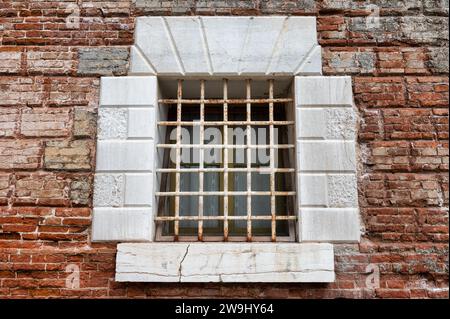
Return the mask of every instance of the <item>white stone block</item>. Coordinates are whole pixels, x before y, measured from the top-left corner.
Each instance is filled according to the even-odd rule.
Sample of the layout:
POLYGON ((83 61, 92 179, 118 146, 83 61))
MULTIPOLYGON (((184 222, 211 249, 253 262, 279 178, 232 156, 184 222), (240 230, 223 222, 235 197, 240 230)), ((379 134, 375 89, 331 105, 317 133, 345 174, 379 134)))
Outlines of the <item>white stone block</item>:
POLYGON ((123 174, 108 174, 96 173, 94 180, 94 190, 93 199, 94 207, 118 207, 123 206, 124 202, 124 198, 125 182, 123 174))
POLYGON ((173 38, 173 44, 176 48, 175 54, 178 55, 178 59, 182 62, 183 72, 190 74, 194 73, 199 74, 208 74, 211 72, 209 65, 207 52, 205 52, 206 39, 202 38, 202 28, 200 20, 198 17, 171 17, 169 18, 163 18, 166 22, 168 30, 173 38))
POLYGON ((153 188, 153 181, 154 177, 152 173, 147 174, 143 173, 134 174, 130 174, 126 173, 125 202, 126 205, 134 205, 151 206, 153 202, 154 191, 153 188))
POLYGON ((155 108, 128 108, 128 138, 154 138, 156 130, 155 112, 155 108))
POLYGON ((157 81, 156 76, 129 76, 125 77, 101 77, 100 107, 105 106, 155 106, 157 103, 157 81))
POLYGON ((152 219, 153 217, 151 208, 101 208, 95 207, 93 211, 92 241, 152 241, 152 219))
MULTIPOLYGON (((242 53, 239 53, 240 47, 236 47, 236 57, 240 59, 239 63, 235 64, 238 69, 237 72, 241 74, 256 74, 254 73, 262 74, 266 72, 272 56, 274 46, 279 35, 285 19, 284 17, 271 17, 271 18, 247 20, 248 24, 244 26, 247 32, 240 34, 240 38, 244 40, 245 42, 242 47, 242 53)), ((226 41, 231 41, 235 35, 231 32, 226 34, 228 35, 226 41)), ((216 56, 216 65, 220 65, 221 56, 216 56)), ((218 29, 222 29, 224 27, 219 25, 218 29)), ((218 41, 220 46, 220 38, 216 40, 218 41)), ((227 66, 223 64, 221 65, 226 68, 227 66)))
POLYGON ((152 171, 154 164, 154 142, 151 140, 127 140, 123 141, 97 141, 97 155, 96 170, 97 172, 106 171, 152 171))
POLYGON ((299 211, 299 217, 300 239, 303 242, 359 242, 360 238, 360 228, 359 213, 358 209, 328 208, 301 208, 299 211))
POLYGON ((98 128, 97 137, 99 140, 116 139, 126 139, 128 132, 127 133, 128 112, 126 108, 99 108, 98 113, 98 128))
POLYGON ((306 108, 296 107, 297 133, 297 138, 309 138, 332 139, 355 140, 356 136, 356 115, 354 109, 349 107, 343 108, 330 107, 328 108, 306 108))
POLYGON ((315 106, 353 106, 352 84, 351 77, 347 76, 338 77, 312 76, 303 77, 298 75, 295 79, 295 88, 296 104, 298 107, 315 106))
POLYGON ((143 54, 141 50, 137 46, 133 45, 130 50, 130 66, 128 74, 131 75, 136 74, 155 75, 156 73, 143 54))
POLYGON ((357 196, 356 174, 298 174, 299 184, 299 207, 318 206, 340 208, 354 208, 358 207, 357 196))
POLYGON ((296 106, 296 129, 297 139, 304 138, 320 138, 325 139, 327 133, 326 116, 326 112, 322 108, 318 109, 302 109, 296 106))
POLYGON ((116 269, 116 281, 145 282, 178 282, 180 277, 180 271, 181 263, 185 256, 187 249, 190 244, 186 243, 162 243, 146 244, 120 244, 117 246, 116 269))
POLYGON ((322 50, 321 46, 317 45, 312 48, 311 52, 310 52, 302 63, 297 71, 296 75, 300 76, 303 75, 322 75, 322 50))
POLYGON ((295 17, 277 16, 255 17, 189 17, 137 17, 135 36, 135 45, 140 51, 131 50, 131 72, 141 72, 147 63, 158 75, 178 75, 195 76, 208 74, 213 75, 256 75, 279 74, 291 75, 298 74, 321 74, 321 68, 320 48, 317 44, 316 17, 295 17), (137 53, 142 53, 143 58, 137 53))
POLYGON ((351 207, 355 208, 358 207, 358 194, 357 187, 356 174, 329 174, 327 177, 327 207, 335 207, 342 208, 351 207))
POLYGON ((297 141, 297 154, 298 170, 299 172, 310 171, 318 171, 333 172, 337 171, 344 172, 352 172, 356 171, 356 161, 355 144, 354 142, 338 141, 329 142, 325 141, 297 141))
POLYGON ((298 185, 299 201, 299 206, 326 206, 327 200, 327 179, 326 175, 299 174, 298 177, 299 181, 298 185))
POLYGON ((135 44, 139 46, 146 57, 151 63, 158 75, 163 74, 185 74, 179 62, 176 49, 173 42, 173 36, 169 31, 164 17, 146 17, 136 19, 135 44))
POLYGON ((267 71, 268 74, 294 74, 298 72, 298 67, 308 58, 308 54, 317 43, 316 21, 315 17, 302 17, 305 19, 297 19, 293 17, 288 17, 283 24, 280 34, 271 57, 271 62, 267 71))
POLYGON ((334 265, 333 246, 328 244, 262 243, 191 243, 155 243, 151 244, 119 244, 116 265, 116 281, 167 282, 330 282, 334 281, 334 265))
POLYGON ((239 60, 241 57, 241 53, 245 45, 247 31, 251 22, 248 18, 234 17, 223 17, 219 18, 215 17, 211 19, 207 17, 202 17, 203 23, 205 27, 205 32, 214 72, 220 74, 238 74, 239 68, 239 60))

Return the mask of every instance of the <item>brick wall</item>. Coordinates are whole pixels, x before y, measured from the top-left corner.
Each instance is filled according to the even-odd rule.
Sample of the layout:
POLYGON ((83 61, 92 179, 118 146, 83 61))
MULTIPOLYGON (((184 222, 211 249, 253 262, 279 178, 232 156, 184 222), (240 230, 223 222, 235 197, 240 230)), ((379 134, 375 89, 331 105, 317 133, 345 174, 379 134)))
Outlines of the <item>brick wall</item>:
POLYGON ((58 1, 36 0, 20 1, 2 0, 0 7, 0 297, 210 297, 288 297, 333 298, 340 297, 363 298, 448 298, 448 45, 448 0, 372 0, 322 0, 200 1, 196 0, 172 1, 140 0, 99 1, 58 1), (319 40, 323 48, 324 74, 329 75, 352 75, 355 98, 360 114, 359 142, 360 152, 359 200, 365 233, 360 244, 336 244, 336 261, 337 281, 332 284, 130 284, 114 282, 115 244, 90 243, 92 191, 95 152, 96 110, 98 103, 100 75, 126 75, 130 45, 133 41, 134 17, 145 15, 194 15, 254 15, 277 14, 313 15, 318 17, 319 40), (80 287, 66 288, 66 267, 73 264, 80 269, 80 287), (374 288, 366 283, 370 278, 371 266, 380 270, 380 288, 374 288), (366 28, 375 3, 381 16, 375 29, 366 28))

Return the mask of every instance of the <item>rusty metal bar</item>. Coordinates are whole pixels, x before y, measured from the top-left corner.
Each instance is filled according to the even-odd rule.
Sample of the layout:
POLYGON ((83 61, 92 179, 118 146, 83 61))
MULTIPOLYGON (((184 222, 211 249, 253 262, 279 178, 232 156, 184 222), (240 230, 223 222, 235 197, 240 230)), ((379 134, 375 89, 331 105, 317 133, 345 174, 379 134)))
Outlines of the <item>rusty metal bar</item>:
MULTIPOLYGON (((223 125, 231 126, 246 126, 244 125, 261 126, 273 125, 282 126, 287 126, 294 125, 295 121, 250 121, 251 122, 243 121, 205 121, 202 126, 225 126, 223 125)), ((179 126, 177 125, 186 126, 199 126, 201 125, 199 121, 183 121, 179 122, 175 121, 159 121, 157 125, 164 126, 179 126)), ((224 103, 224 105, 226 104, 228 103, 224 103)))
POLYGON ((282 144, 270 146, 271 145, 234 145, 214 144, 206 144, 202 145, 196 144, 180 144, 179 146, 176 144, 157 144, 157 148, 190 148, 197 149, 204 148, 209 149, 214 148, 243 149, 267 149, 271 148, 278 149, 291 149, 295 148, 295 144, 282 144))
MULTIPOLYGON (((173 173, 179 171, 183 173, 194 173, 202 171, 205 172, 225 173, 236 172, 248 172, 247 168, 231 168, 204 168, 201 170, 198 168, 182 168, 178 170, 174 168, 161 168, 156 170, 156 172, 161 173, 173 173)), ((295 172, 295 168, 274 168, 273 172, 284 173, 290 173, 295 172)), ((270 168, 264 167, 257 168, 251 168, 250 172, 270 173, 270 168)))
MULTIPOLYGON (((273 144, 274 146, 274 127, 271 123, 269 130, 270 157, 270 187, 271 197, 270 201, 272 222, 271 220, 271 235, 272 241, 276 241, 276 226, 275 203, 275 183, 274 163, 275 161, 273 144)), ((274 117, 274 106, 273 102, 269 102, 269 121, 273 123, 274 117)), ((274 83, 272 79, 269 82, 269 98, 273 100, 274 92, 274 83)))
MULTIPOLYGON (((247 175, 247 241, 252 241, 252 236, 251 203, 251 174, 250 170, 251 166, 251 147, 250 149, 251 141, 251 125, 246 125, 247 133, 247 170, 248 168, 247 175)), ((246 118, 247 122, 251 122, 251 80, 246 80, 246 118)))
MULTIPOLYGON (((179 172, 181 160, 181 147, 180 149, 181 141, 181 126, 177 124, 176 139, 176 167, 178 171, 176 172, 175 185, 175 191, 177 194, 175 197, 175 217, 179 217, 180 209, 180 194, 179 196, 180 188, 180 172, 179 172)), ((183 84, 182 80, 178 80, 177 97, 178 100, 177 105, 177 122, 181 121, 182 115, 182 101, 181 103, 182 95, 182 84, 183 84)), ((177 240, 179 235, 179 221, 175 219, 174 226, 174 230, 175 240, 177 240)))
MULTIPOLYGON (((204 102, 205 98, 205 81, 201 79, 200 84, 200 132, 199 141, 200 145, 199 168, 200 168, 199 177, 199 192, 200 194, 198 200, 198 210, 199 208, 198 215, 200 219, 203 216, 204 211, 204 198, 202 194, 204 189, 204 174, 202 170, 204 167, 204 150, 203 146, 204 142, 204 122, 205 106, 204 102)), ((198 240, 202 242, 203 234, 203 220, 199 219, 198 226, 198 240)))
MULTIPOLYGON (((286 103, 293 102, 293 98, 289 98, 257 99, 246 98, 248 99, 205 99, 203 102, 206 104, 210 104, 220 106, 225 103, 232 104, 256 104, 279 103, 286 103)), ((171 104, 177 104, 180 102, 183 104, 199 104, 203 101, 200 99, 181 99, 180 101, 177 99, 159 99, 159 103, 170 105, 171 104)), ((251 80, 246 80, 249 81, 251 80)))
MULTIPOLYGON (((225 147, 223 151, 223 157, 224 157, 223 161, 224 165, 223 164, 224 173, 223 171, 224 177, 224 189, 225 195, 223 200, 223 204, 224 224, 223 223, 224 231, 224 241, 227 241, 229 236, 228 213, 229 200, 228 193, 228 185, 229 179, 228 171, 229 173, 228 166, 228 149, 229 148, 225 147)), ((224 124, 223 143, 226 146, 228 145, 228 103, 226 102, 228 99, 228 81, 224 78, 223 85, 223 97, 224 101, 223 106, 223 120, 224 124)))
MULTIPOLYGON (((247 195, 252 196, 269 196, 273 194, 276 196, 295 196, 296 192, 294 191, 277 191, 273 192, 269 191, 228 191, 228 196, 239 196, 239 195, 243 196, 247 195)), ((225 191, 206 191, 200 192, 190 191, 186 191, 180 192, 175 191, 173 192, 155 192, 156 196, 201 196, 199 195, 208 196, 221 196, 225 195, 225 191)))
MULTIPOLYGON (((203 242, 217 242, 223 240, 223 236, 204 236, 203 242)), ((259 242, 271 242, 271 236, 255 236, 252 241, 259 242)), ((188 242, 194 242, 198 240, 196 236, 179 236, 179 241, 188 242)), ((288 235, 290 236, 282 236, 278 237, 277 242, 291 242, 295 240, 294 236, 288 235)), ((233 236, 229 238, 229 242, 242 242, 246 240, 246 236, 233 236)), ((174 236, 160 236, 157 241, 168 242, 174 242, 174 236)))
MULTIPOLYGON (((177 217, 171 216, 158 216, 154 218, 157 221, 169 221, 184 220, 188 221, 209 220, 213 220, 211 221, 218 220, 247 220, 247 216, 205 216, 199 217, 201 216, 181 216, 177 217)), ((296 220, 298 217, 290 215, 288 216, 282 216, 278 215, 275 220, 296 220)), ((251 220, 272 220, 272 216, 251 216, 251 220)))

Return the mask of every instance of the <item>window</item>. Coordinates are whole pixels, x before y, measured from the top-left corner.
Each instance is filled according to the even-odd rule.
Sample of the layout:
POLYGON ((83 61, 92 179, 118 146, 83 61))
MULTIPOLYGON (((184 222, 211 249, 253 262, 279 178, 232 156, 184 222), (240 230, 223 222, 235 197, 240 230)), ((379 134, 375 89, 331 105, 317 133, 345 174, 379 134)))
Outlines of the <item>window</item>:
POLYGON ((185 80, 179 79, 174 86, 174 80, 161 81, 163 98, 159 100, 165 119, 157 122, 159 131, 165 142, 156 146, 162 153, 162 162, 157 169, 159 188, 157 194, 157 241, 295 241, 295 168, 293 132, 292 101, 289 91, 290 81, 285 79, 281 80, 185 80))
POLYGON ((321 48, 317 41, 316 17, 198 17, 140 17, 136 19, 135 44, 131 47, 129 75, 125 77, 105 77, 101 79, 94 190, 92 241, 117 241, 116 281, 151 282, 331 282, 335 279, 333 243, 359 242, 360 234, 357 183, 357 112, 353 102, 351 78, 346 76, 322 76, 321 48))

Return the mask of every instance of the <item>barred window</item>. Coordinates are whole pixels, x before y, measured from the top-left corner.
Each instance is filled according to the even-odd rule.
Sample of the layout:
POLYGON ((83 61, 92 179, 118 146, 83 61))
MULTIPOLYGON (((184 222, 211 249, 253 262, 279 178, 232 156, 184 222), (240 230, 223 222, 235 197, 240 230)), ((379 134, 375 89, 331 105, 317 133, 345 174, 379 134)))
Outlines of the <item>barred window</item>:
POLYGON ((196 80, 192 79, 160 80, 161 94, 158 127, 159 141, 164 142, 157 145, 158 155, 157 179, 159 190, 157 194, 156 239, 160 241, 296 241, 295 140, 295 123, 290 79, 247 80, 223 79, 196 80))

